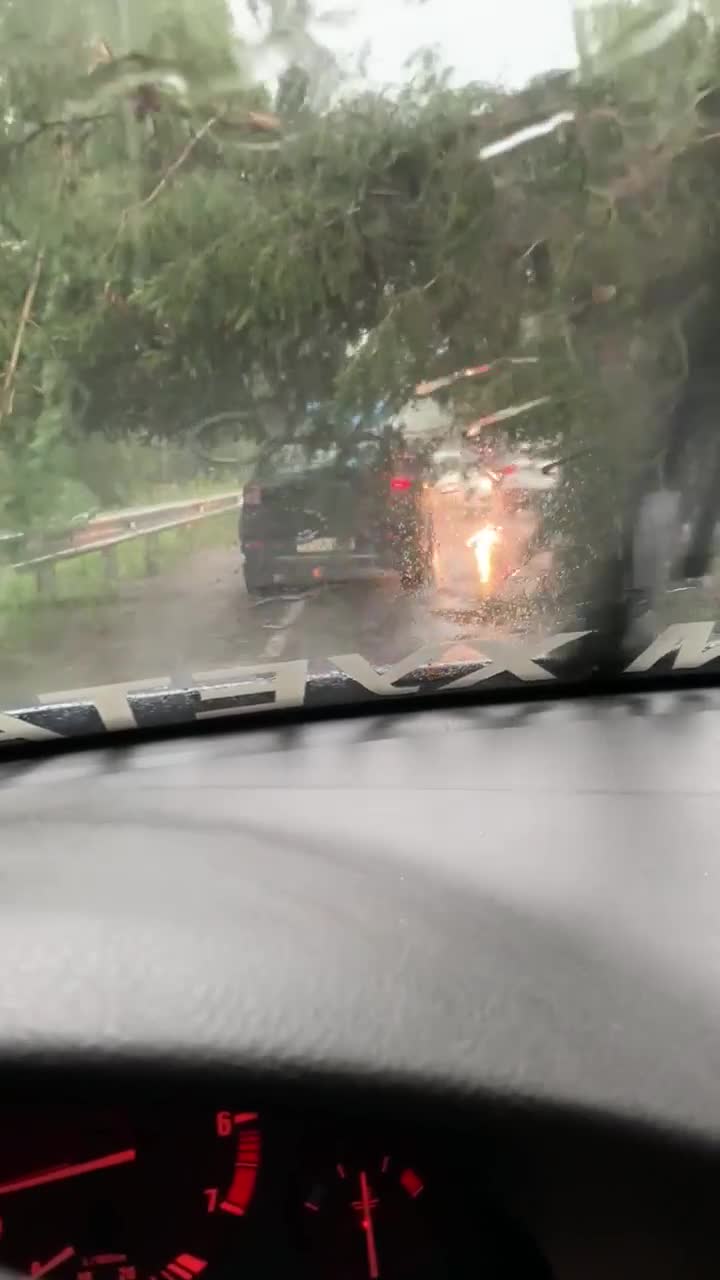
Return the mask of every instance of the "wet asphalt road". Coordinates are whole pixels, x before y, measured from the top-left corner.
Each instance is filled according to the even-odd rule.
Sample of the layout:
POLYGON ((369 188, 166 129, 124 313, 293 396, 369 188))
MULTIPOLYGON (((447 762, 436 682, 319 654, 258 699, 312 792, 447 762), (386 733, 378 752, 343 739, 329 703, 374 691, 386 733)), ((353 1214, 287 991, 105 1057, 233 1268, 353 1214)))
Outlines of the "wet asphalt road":
MULTIPOLYGON (((47 602, 29 610, 22 629, 3 642, 0 664, 0 709, 13 710, 44 701, 44 694, 75 691, 116 682, 169 680, 174 687, 196 685, 198 675, 214 670, 303 658, 322 661, 335 655, 359 654, 377 667, 390 666, 428 644, 436 644, 444 660, 472 660, 471 641, 513 635, 542 638, 567 629, 568 619, 554 616, 533 568, 490 605, 480 602, 474 564, 459 552, 457 539, 446 538, 439 546, 438 580, 435 586, 408 594, 393 576, 374 583, 331 585, 256 601, 245 590, 241 553, 236 543, 215 549, 197 549, 171 570, 146 579, 120 581, 105 599, 47 602)), ((720 574, 704 590, 669 593, 657 622, 659 626, 678 621, 720 619, 720 574)))
POLYGON ((447 656, 461 660, 466 654, 462 641, 475 635, 521 630, 547 634, 548 628, 532 600, 510 601, 490 612, 478 602, 473 575, 444 572, 439 585, 409 594, 393 576, 379 582, 331 586, 254 601, 246 592, 239 549, 235 546, 194 551, 172 571, 157 576, 118 584, 112 597, 98 601, 50 603, 37 609, 28 638, 5 645, 0 670, 0 704, 9 709, 31 704, 44 693, 123 681, 168 677, 174 682, 192 682, 193 675, 213 669, 297 658, 321 659, 344 653, 358 653, 378 666, 394 663, 429 642, 446 642, 454 647, 447 656))

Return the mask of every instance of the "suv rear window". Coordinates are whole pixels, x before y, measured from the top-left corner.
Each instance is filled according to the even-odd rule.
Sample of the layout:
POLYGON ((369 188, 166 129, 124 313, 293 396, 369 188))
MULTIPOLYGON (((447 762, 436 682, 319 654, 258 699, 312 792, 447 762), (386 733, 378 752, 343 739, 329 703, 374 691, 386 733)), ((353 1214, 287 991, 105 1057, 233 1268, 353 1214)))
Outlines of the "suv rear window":
POLYGON ((260 460, 257 467, 256 476, 266 479, 271 479, 279 475, 284 476, 299 474, 308 470, 320 469, 335 462, 339 453, 335 446, 323 449, 312 447, 299 442, 293 442, 281 446, 260 460))
POLYGON ((266 479, 296 475, 338 464, 343 467, 355 468, 374 465, 379 461, 384 443, 377 437, 370 436, 348 441, 340 448, 336 443, 325 448, 315 447, 301 441, 286 443, 264 456, 257 465, 255 478, 266 479))

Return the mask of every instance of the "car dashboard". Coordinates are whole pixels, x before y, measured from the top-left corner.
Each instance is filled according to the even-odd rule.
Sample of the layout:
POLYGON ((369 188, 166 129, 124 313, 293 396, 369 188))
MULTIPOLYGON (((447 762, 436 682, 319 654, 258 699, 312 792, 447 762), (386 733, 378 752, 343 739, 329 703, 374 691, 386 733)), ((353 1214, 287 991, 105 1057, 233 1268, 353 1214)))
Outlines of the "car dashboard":
POLYGON ((393 1280, 476 1277, 575 1280, 717 1277, 720 1261, 716 1211, 720 1172, 720 868, 716 848, 720 706, 716 693, 693 690, 610 699, 543 700, 249 727, 244 733, 118 741, 101 749, 9 755, 0 772, 0 1264, 19 1274, 68 1280, 227 1280, 238 1275, 393 1280))

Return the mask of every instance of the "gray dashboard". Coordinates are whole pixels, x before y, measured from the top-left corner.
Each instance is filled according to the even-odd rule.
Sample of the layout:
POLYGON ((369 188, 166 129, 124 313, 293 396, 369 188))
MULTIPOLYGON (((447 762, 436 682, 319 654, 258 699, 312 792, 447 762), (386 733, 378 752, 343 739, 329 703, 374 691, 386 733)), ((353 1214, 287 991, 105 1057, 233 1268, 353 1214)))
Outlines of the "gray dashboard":
POLYGON ((431 1091, 479 1107, 510 1103, 634 1123, 714 1146, 720 1134, 720 703, 716 692, 680 692, 396 712, 238 732, 11 758, 0 764, 0 1066, 73 1061, 236 1071, 283 1080, 341 1080, 431 1091))
POLYGON ((7 1053, 44 1041, 48 1047, 175 1054, 228 1061, 367 1071, 472 1090, 487 1088, 648 1117, 650 1121, 720 1134, 720 709, 716 695, 683 692, 610 699, 463 708, 364 718, 50 756, 0 764, 0 993, 2 1049, 7 1053))

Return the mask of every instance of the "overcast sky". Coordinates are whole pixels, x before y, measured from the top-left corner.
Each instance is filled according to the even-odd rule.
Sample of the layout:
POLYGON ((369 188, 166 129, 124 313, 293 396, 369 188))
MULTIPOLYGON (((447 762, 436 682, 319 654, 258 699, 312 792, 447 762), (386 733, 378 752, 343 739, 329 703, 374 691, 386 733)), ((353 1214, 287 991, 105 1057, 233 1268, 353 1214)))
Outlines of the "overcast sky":
MULTIPOLYGON (((367 77, 378 85, 399 84, 407 75, 403 67, 409 55, 422 47, 437 46, 444 61, 453 68, 458 83, 479 78, 517 88, 539 72, 575 66, 576 57, 571 14, 571 0, 426 0, 420 4, 415 0, 328 0, 318 6, 321 10, 349 10, 353 16, 341 24, 323 24, 314 34, 340 55, 351 55, 368 45, 367 77)), ((241 32, 250 34, 245 0, 231 0, 241 32)))

